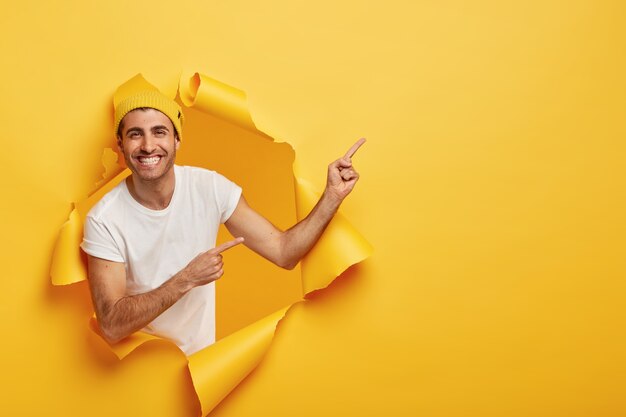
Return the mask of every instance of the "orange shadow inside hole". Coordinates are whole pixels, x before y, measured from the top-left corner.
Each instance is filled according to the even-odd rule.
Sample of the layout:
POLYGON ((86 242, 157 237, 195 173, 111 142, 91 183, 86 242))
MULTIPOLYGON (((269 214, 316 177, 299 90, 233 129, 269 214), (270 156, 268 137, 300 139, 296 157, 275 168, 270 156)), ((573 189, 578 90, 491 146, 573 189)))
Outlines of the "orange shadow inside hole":
MULTIPOLYGON (((296 214, 293 163, 296 154, 287 143, 276 143, 260 132, 253 132, 203 112, 190 108, 184 108, 185 117, 184 138, 177 155, 176 164, 197 166, 216 171, 240 185, 249 204, 283 231, 297 222, 296 214)), ((279 268, 250 250, 240 245, 224 253, 225 275, 216 282, 216 340, 220 339, 302 298, 302 287, 300 265, 290 271, 279 268)), ((225 227, 221 225, 217 244, 233 239, 225 227)))

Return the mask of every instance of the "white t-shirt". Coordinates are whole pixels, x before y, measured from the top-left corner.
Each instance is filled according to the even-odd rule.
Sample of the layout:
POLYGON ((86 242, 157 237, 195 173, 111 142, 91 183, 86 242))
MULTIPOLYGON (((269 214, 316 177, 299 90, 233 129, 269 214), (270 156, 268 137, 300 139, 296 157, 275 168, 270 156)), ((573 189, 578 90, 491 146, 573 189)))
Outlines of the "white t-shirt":
MULTIPOLYGON (((182 269, 197 255, 214 247, 219 225, 226 222, 237 206, 241 193, 241 188, 218 173, 200 168, 185 166, 175 166, 175 189, 169 206, 162 210, 153 210, 145 207, 132 198, 124 180, 100 200, 87 215, 81 248, 91 256, 125 264, 127 295, 147 292, 156 288, 182 269)), ((215 342, 215 284, 211 283, 193 289, 142 330, 146 332, 171 340, 189 355, 215 342)))

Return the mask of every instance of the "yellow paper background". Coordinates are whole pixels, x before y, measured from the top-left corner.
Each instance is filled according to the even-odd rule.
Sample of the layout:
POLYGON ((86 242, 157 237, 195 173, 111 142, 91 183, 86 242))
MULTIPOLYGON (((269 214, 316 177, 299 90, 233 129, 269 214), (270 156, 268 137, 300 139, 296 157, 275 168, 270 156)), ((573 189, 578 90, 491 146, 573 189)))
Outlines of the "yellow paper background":
POLYGON ((145 345, 120 363, 85 326, 92 312, 85 284, 52 288, 48 275, 53 244, 73 201, 86 197, 101 174, 101 149, 112 145, 110 99, 116 86, 138 72, 173 95, 181 72, 198 71, 248 92, 253 119, 260 129, 291 144, 306 160, 299 161, 298 174, 322 189, 326 165, 362 135, 369 139, 354 159, 363 177, 342 211, 376 248, 374 256, 291 310, 279 328, 270 351, 250 377, 212 413, 218 416, 298 415, 563 416, 618 416, 626 413, 622 392, 625 381, 625 231, 624 116, 626 110, 625 5, 617 1, 448 2, 315 2, 132 2, 111 1, 106 4, 19 2, 5 4, 0 18, 2 144, 0 156, 2 200, 3 272, 0 311, 3 340, 0 409, 11 415, 193 415, 197 409, 184 358, 165 344, 145 345))

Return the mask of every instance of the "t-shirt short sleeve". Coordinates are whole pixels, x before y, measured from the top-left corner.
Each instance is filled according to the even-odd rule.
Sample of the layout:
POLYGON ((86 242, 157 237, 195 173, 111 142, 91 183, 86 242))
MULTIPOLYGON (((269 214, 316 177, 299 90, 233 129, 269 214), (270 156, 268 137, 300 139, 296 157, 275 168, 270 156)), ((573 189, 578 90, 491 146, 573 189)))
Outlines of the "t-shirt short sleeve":
POLYGON ((220 219, 221 223, 225 223, 231 216, 238 204, 242 191, 241 187, 240 187, 220 174, 216 173, 213 178, 216 202, 220 211, 220 219))
POLYGON ((110 232, 103 223, 90 216, 87 216, 85 221, 83 242, 80 244, 83 251, 92 256, 116 262, 125 262, 110 232))

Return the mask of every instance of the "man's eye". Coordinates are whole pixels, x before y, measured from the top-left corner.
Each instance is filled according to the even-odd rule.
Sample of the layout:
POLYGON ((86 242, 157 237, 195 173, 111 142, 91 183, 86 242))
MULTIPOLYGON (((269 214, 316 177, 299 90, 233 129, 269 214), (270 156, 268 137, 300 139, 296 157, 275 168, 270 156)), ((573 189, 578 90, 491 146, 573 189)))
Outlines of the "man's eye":
POLYGON ((140 136, 139 132, 133 131, 135 132, 132 132, 128 133, 128 137, 133 139, 136 138, 140 137, 140 136))
POLYGON ((167 133, 163 130, 158 130, 157 132, 156 130, 156 135, 161 136, 165 135, 167 133))

